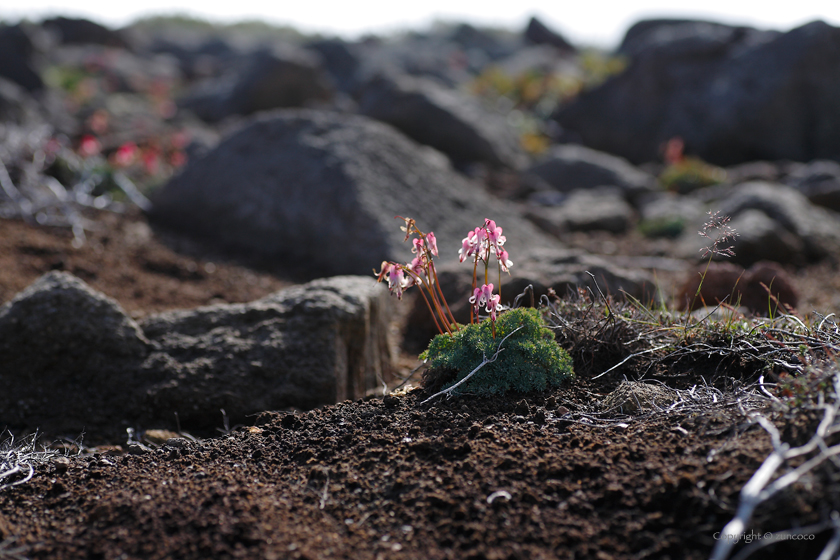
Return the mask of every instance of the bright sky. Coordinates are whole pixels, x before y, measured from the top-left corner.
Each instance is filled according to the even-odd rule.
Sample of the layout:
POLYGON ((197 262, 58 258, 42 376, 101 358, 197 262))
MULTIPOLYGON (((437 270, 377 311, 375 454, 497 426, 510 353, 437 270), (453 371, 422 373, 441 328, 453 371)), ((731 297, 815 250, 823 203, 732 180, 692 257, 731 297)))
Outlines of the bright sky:
POLYGON ((613 47, 617 45, 627 28, 639 19, 654 17, 682 17, 701 18, 768 29, 786 30, 818 18, 840 27, 840 0, 791 0, 781 2, 749 0, 685 0, 681 2, 654 0, 508 0, 504 2, 481 0, 345 0, 338 1, 276 0, 141 0, 137 2, 109 0, 1 0, 0 19, 15 21, 24 17, 35 20, 51 15, 86 17, 110 26, 121 26, 140 16, 162 14, 185 14, 222 22, 256 19, 294 26, 302 31, 354 37, 367 32, 382 33, 397 30, 425 28, 436 19, 444 21, 464 21, 477 25, 489 25, 521 30, 533 14, 577 44, 613 47))

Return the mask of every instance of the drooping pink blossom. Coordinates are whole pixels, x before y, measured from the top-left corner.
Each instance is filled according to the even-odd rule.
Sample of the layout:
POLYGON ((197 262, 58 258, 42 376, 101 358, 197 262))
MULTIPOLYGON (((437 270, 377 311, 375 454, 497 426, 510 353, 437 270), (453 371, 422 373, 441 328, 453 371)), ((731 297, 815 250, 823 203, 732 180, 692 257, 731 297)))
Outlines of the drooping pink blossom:
POLYGON ((473 296, 469 300, 474 306, 477 313, 482 306, 487 306, 488 303, 493 296, 494 283, 482 285, 483 286, 475 288, 473 296))
POLYGON ((497 227, 495 221, 486 218, 484 228, 486 230, 490 247, 496 254, 500 254, 502 245, 506 242, 506 237, 502 234, 503 230, 501 227, 497 227))
POLYGON ((491 320, 495 321, 497 317, 497 312, 500 312, 502 308, 501 305, 501 298, 500 294, 496 294, 491 297, 488 301, 487 308, 490 314, 491 320))
POLYGON ((509 257, 508 253, 505 249, 501 249, 501 251, 497 253, 497 257, 502 271, 509 273, 509 269, 513 264, 509 257))
POLYGON ((426 236, 426 242, 432 255, 438 256, 438 250, 436 240, 434 233, 430 231, 426 236))
POLYGON ((462 247, 459 251, 459 261, 463 262, 468 258, 474 255, 478 248, 478 239, 477 234, 478 228, 475 230, 468 232, 467 237, 462 240, 462 247))

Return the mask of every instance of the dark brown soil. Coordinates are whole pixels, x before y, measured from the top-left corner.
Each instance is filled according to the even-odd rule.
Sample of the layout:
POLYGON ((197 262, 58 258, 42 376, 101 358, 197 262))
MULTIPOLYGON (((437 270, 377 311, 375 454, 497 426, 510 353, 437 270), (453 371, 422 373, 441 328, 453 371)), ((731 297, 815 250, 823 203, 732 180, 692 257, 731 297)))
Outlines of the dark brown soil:
MULTIPOLYGON (((735 404, 690 412, 657 412, 618 420, 602 415, 595 421, 560 419, 565 413, 594 411, 621 379, 596 384, 582 377, 550 394, 491 399, 463 396, 422 406, 420 389, 388 397, 375 396, 304 413, 265 413, 250 426, 205 441, 177 440, 139 456, 125 453, 126 444, 83 450, 39 467, 30 482, 0 491, 0 558, 61 559, 196 559, 221 558, 286 559, 354 558, 469 559, 594 558, 708 558, 716 534, 735 513, 740 490, 771 450, 769 439, 735 404)), ((137 315, 164 309, 255 299, 303 278, 298 272, 276 268, 268 273, 221 259, 205 249, 150 230, 141 216, 103 215, 85 247, 73 249, 71 234, 0 219, 0 302, 6 301, 45 271, 58 268, 75 273, 137 315)), ((821 471, 760 509, 748 529, 761 534, 815 523, 840 505, 837 487, 821 471)), ((753 558, 817 558, 829 535, 822 531, 813 541, 780 543, 760 550, 753 558)), ((806 302, 825 303, 837 295, 829 267, 796 277, 823 287, 824 296, 803 295, 806 302)), ((795 419, 784 433, 801 435, 813 430, 813 417, 795 419)))
POLYGON ((72 273, 96 289, 115 299, 134 317, 141 317, 149 313, 172 309, 186 309, 214 303, 230 303, 251 301, 293 284, 293 278, 299 271, 281 269, 278 264, 269 272, 231 262, 228 258, 213 254, 212 250, 174 235, 152 230, 143 216, 137 211, 125 215, 102 211, 91 214, 95 229, 87 234, 87 242, 79 248, 73 247, 73 234, 67 228, 46 228, 28 224, 20 220, 0 220, 0 304, 5 303, 43 274, 53 270, 62 270, 72 273))
MULTIPOLYGON (((734 513, 738 492, 770 450, 767 436, 758 427, 747 428, 736 409, 720 410, 704 415, 663 414, 609 429, 557 421, 564 404, 574 408, 594 397, 583 381, 556 392, 552 398, 498 399, 457 398, 426 409, 419 407, 417 394, 344 403, 303 414, 266 413, 252 426, 212 440, 163 447, 144 456, 99 454, 43 468, 31 482, 0 493, 0 537, 16 536, 29 558, 296 558, 617 558, 706 558, 715 542, 714 536, 734 513)), ((758 516, 750 528, 761 533, 816 521, 825 498, 818 483, 810 492, 784 496, 758 516)), ((814 542, 767 548, 762 557, 815 558, 826 539, 819 534, 814 542)))

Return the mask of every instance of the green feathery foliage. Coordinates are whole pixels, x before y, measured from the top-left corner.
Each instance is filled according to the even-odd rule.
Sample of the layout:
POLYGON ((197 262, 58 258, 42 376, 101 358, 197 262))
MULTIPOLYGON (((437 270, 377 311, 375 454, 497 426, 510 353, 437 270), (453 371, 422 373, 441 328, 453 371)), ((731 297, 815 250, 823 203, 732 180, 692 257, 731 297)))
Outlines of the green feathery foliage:
POLYGON ((490 359, 496 352, 503 339, 518 328, 523 327, 506 339, 496 360, 486 364, 462 386, 455 390, 483 395, 501 394, 510 391, 523 392, 542 391, 561 384, 565 380, 574 376, 571 357, 555 342, 553 331, 547 327, 540 312, 532 308, 517 308, 502 313, 495 323, 496 335, 494 339, 491 320, 486 320, 480 323, 463 326, 451 336, 446 334, 436 336, 419 359, 430 361, 431 367, 424 376, 424 385, 429 389, 450 387, 465 377, 483 362, 485 358, 490 359))

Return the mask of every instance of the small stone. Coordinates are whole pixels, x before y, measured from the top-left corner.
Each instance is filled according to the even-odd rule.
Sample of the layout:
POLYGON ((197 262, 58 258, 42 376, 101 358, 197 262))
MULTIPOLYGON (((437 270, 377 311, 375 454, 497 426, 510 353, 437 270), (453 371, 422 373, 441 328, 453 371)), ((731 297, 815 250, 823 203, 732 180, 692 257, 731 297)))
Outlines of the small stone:
POLYGON ((145 455, 151 452, 150 448, 140 443, 130 443, 127 447, 128 453, 132 455, 145 455))
POLYGON ((516 406, 515 411, 514 409, 515 414, 522 416, 526 416, 530 415, 530 408, 528 404, 525 400, 521 400, 516 406))
POLYGON ((183 449, 189 446, 190 443, 188 439, 179 437, 173 437, 175 438, 170 438, 166 441, 165 445, 172 448, 179 449, 183 449))

